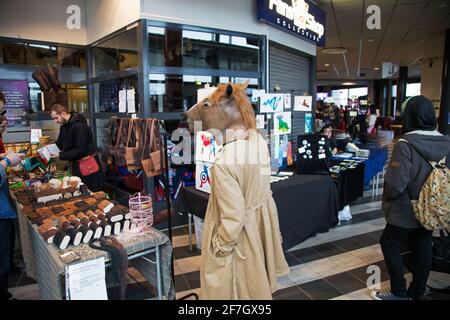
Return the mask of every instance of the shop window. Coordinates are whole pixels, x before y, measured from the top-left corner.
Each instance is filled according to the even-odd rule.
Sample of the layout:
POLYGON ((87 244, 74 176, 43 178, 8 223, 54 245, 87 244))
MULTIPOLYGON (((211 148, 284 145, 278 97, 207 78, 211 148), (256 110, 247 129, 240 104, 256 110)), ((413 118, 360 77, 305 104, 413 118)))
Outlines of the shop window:
POLYGON ((259 72, 259 40, 251 38, 225 35, 215 33, 201 32, 177 29, 168 29, 156 27, 148 27, 149 39, 149 45, 150 67, 181 67, 211 69, 231 70, 255 72, 259 72))
POLYGON ((119 112, 119 91, 123 89, 130 89, 134 88, 136 93, 135 96, 135 101, 136 111, 137 113, 138 93, 137 89, 138 87, 138 79, 136 75, 133 76, 109 80, 94 84, 94 92, 95 112, 119 112))
POLYGON ((84 49, 59 46, 17 42, 0 42, 0 64, 13 64, 30 65, 45 66, 48 64, 54 65, 58 67, 74 67, 86 69, 87 67, 87 61, 84 49))
POLYGON ((252 79, 233 77, 225 77, 205 76, 191 75, 149 74, 150 107, 151 106, 151 113, 172 112, 182 112, 187 110, 197 102, 197 90, 201 88, 206 84, 213 86, 222 83, 230 82, 241 83, 249 81, 248 90, 258 88, 258 79, 250 78, 252 79))
POLYGON ((94 70, 93 71, 93 76, 96 77, 114 72, 138 67, 138 62, 137 37, 136 28, 133 28, 97 45, 92 48, 94 70))

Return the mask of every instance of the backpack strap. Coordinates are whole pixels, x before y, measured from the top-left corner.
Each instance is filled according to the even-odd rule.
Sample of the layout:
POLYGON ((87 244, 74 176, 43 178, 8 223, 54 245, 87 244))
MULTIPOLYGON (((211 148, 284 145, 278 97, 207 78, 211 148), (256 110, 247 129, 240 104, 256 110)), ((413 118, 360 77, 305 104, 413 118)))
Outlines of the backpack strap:
POLYGON ((447 157, 445 157, 439 161, 433 161, 429 160, 416 148, 405 139, 403 138, 401 138, 396 141, 398 142, 404 142, 408 144, 424 159, 430 164, 433 169, 439 164, 443 161, 445 165, 446 158, 447 157))

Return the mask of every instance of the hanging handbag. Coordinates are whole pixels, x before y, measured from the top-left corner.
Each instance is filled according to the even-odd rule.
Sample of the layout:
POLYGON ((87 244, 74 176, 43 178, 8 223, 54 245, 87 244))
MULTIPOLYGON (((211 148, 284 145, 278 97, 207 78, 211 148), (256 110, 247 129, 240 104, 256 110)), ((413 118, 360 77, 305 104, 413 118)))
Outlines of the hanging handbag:
POLYGON ((88 156, 83 158, 79 160, 78 161, 80 174, 83 176, 88 176, 93 174, 99 172, 100 168, 100 167, 95 157, 95 155, 90 155, 88 156))
POLYGON ((115 144, 111 152, 112 155, 116 165, 121 166, 125 166, 126 164, 125 151, 125 144, 126 134, 129 127, 129 120, 131 119, 119 119, 119 125, 117 137, 115 144))
POLYGON ((147 119, 145 134, 144 146, 141 163, 144 173, 149 177, 161 175, 163 166, 162 147, 159 132, 157 119, 147 119))
POLYGON ((142 129, 142 120, 136 119, 131 119, 130 122, 125 148, 125 157, 128 170, 136 170, 142 168, 141 161, 143 148, 142 141, 143 136, 142 129))
POLYGON ((109 124, 108 132, 106 140, 103 146, 103 149, 101 153, 101 158, 103 162, 109 165, 111 165, 113 161, 113 157, 112 156, 111 151, 114 147, 118 132, 118 118, 116 117, 112 117, 109 124))

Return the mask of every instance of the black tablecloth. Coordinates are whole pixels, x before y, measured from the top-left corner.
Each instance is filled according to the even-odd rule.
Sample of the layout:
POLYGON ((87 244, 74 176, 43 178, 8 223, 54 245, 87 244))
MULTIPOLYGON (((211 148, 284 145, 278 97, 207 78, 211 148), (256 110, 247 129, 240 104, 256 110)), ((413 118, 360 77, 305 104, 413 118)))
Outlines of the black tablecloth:
MULTIPOLYGON (((337 217, 338 211, 338 193, 335 184, 329 175, 301 175, 295 174, 288 179, 271 184, 274 199, 277 205, 280 224, 280 228, 283 238, 283 246, 285 251, 319 232, 326 232, 330 228, 336 225, 338 221, 337 217)), ((177 212, 184 213, 190 213, 204 219, 209 198, 209 194, 196 190, 195 187, 185 187, 181 191, 174 203, 174 207, 177 212)))
MULTIPOLYGON (((352 202, 361 197, 363 197, 364 189, 364 183, 365 163, 360 163, 353 169, 347 169, 338 173, 336 178, 334 179, 339 193, 339 211, 352 202)), ((332 161, 332 166, 337 165, 341 162, 337 161, 339 162, 332 161)))

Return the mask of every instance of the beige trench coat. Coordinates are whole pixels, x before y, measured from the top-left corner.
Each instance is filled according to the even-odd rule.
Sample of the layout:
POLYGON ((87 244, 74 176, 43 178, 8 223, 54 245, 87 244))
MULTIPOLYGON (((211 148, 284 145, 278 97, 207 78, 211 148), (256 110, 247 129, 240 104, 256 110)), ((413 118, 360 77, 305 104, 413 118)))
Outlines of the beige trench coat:
POLYGON ((200 295, 202 299, 272 299, 272 293, 277 290, 277 277, 287 274, 289 270, 282 248, 277 209, 270 188, 270 159, 266 143, 258 133, 252 132, 247 140, 239 140, 226 144, 219 153, 216 161, 211 170, 212 185, 210 197, 203 227, 201 277, 201 288, 200 295), (248 158, 257 155, 258 164, 252 157, 253 164, 248 158))

